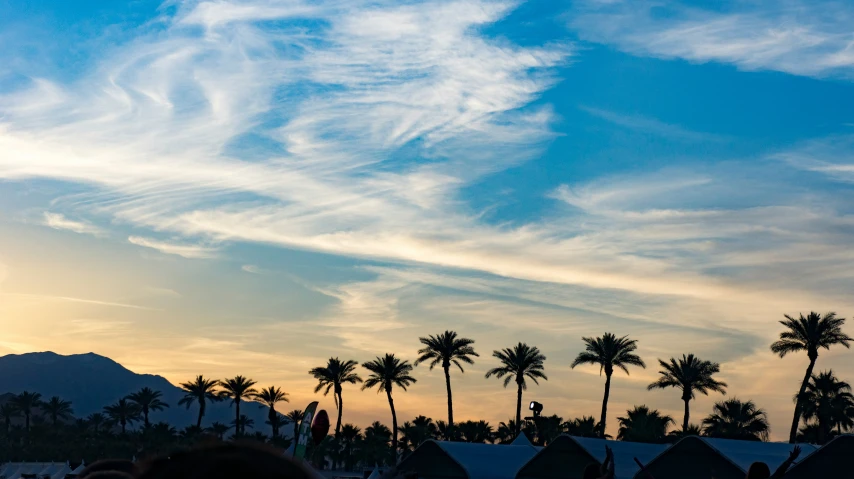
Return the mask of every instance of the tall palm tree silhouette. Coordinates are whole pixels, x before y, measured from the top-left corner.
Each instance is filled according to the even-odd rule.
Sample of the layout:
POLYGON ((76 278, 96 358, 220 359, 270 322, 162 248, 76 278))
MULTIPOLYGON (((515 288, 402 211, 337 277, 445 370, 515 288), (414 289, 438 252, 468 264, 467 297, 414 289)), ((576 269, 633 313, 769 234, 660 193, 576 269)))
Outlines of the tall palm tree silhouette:
POLYGON ((300 424, 304 416, 304 410, 295 409, 286 414, 285 417, 289 419, 293 424, 293 440, 296 441, 297 439, 300 424))
POLYGON ((333 390, 336 408, 338 412, 335 432, 336 436, 340 433, 343 411, 343 401, 342 396, 343 384, 349 383, 354 384, 362 382, 362 379, 355 372, 358 362, 351 360, 342 361, 336 357, 329 359, 326 366, 313 368, 309 372, 314 378, 318 380, 318 384, 315 389, 315 393, 325 388, 324 395, 327 395, 330 390, 333 390))
POLYGON ((818 443, 823 444, 832 437, 834 427, 838 428, 837 433, 841 434, 843 429, 849 429, 852 419, 850 415, 854 406, 854 396, 851 392, 851 387, 847 382, 838 380, 831 369, 817 374, 813 374, 804 393, 799 397, 802 403, 804 419, 815 419, 818 425, 818 443))
POLYGON ((3 419, 6 433, 8 435, 11 430, 11 425, 12 419, 18 416, 20 412, 14 404, 10 402, 8 402, 0 406, 0 416, 3 419))
POLYGON ((452 392, 450 378, 450 368, 452 364, 458 367, 460 372, 465 373, 461 363, 474 364, 472 357, 479 357, 472 346, 474 340, 466 338, 459 338, 456 332, 447 330, 443 333, 438 335, 418 338, 424 347, 418 351, 419 357, 413 365, 417 366, 423 362, 430 362, 429 367, 431 371, 438 364, 443 368, 445 377, 448 407, 448 426, 451 430, 454 425, 452 392))
POLYGON ((199 374, 193 381, 183 383, 179 384, 186 394, 179 402, 179 405, 184 405, 188 409, 196 402, 199 406, 199 411, 196 426, 200 428, 206 411, 207 403, 219 401, 220 397, 216 393, 215 389, 220 382, 216 380, 208 379, 199 374))
POLYGON ((126 434, 126 428, 128 424, 132 424, 141 419, 142 415, 141 411, 138 405, 129 401, 128 399, 122 398, 114 404, 105 407, 104 411, 114 422, 119 424, 121 427, 122 434, 126 434))
POLYGON ((229 399, 236 406, 235 417, 233 424, 235 428, 235 436, 240 438, 244 431, 243 426, 247 425, 246 421, 241 422, 240 406, 243 399, 253 399, 258 391, 253 387, 257 382, 253 380, 239 375, 233 378, 220 381, 219 386, 223 389, 218 393, 221 397, 229 399))
POLYGON ((101 413, 93 413, 86 418, 87 423, 92 427, 94 433, 97 434, 101 432, 101 426, 107 424, 107 418, 101 413))
POLYGON ((771 345, 771 351, 777 354, 782 358, 789 353, 805 351, 809 359, 809 363, 796 398, 794 414, 789 437, 790 444, 796 442, 798 429, 802 412, 802 405, 800 400, 806 389, 818 357, 818 349, 823 348, 829 350, 832 345, 840 344, 849 349, 849 343, 854 340, 842 332, 841 328, 845 322, 845 318, 837 318, 835 313, 831 312, 827 313, 823 316, 815 312, 811 312, 805 317, 801 313, 797 319, 785 314, 786 319, 779 322, 787 329, 779 335, 780 339, 771 345))
POLYGON ((59 420, 68 420, 73 414, 72 402, 64 400, 54 395, 51 399, 41 405, 42 410, 51 418, 52 425, 54 429, 58 424, 59 420))
POLYGON ((39 393, 33 393, 25 391, 10 399, 10 401, 17 410, 25 416, 25 431, 29 434, 31 420, 34 409, 42 405, 41 399, 42 395, 39 393))
POLYGON ((659 373, 661 378, 647 386, 649 390, 673 387, 681 390, 684 403, 683 431, 688 430, 690 413, 689 406, 690 400, 695 398, 697 392, 706 395, 711 391, 725 394, 726 383, 714 379, 713 375, 719 372, 720 368, 718 363, 701 360, 692 354, 685 355, 677 361, 675 358, 671 358, 669 363, 659 359, 659 363, 662 369, 659 373))
POLYGON ((632 410, 628 410, 626 417, 618 417, 619 427, 617 439, 626 441, 648 443, 660 443, 665 441, 667 434, 667 428, 674 420, 668 415, 663 415, 657 410, 651 409, 644 405, 640 406, 635 406, 632 410))
POLYGON ((130 395, 126 398, 139 407, 144 419, 144 425, 147 429, 150 425, 149 418, 149 413, 152 411, 159 411, 169 407, 169 405, 161 400, 162 392, 154 390, 148 387, 145 387, 137 392, 130 395))
POLYGON ((493 351, 493 356, 499 360, 502 365, 491 369, 485 374, 486 379, 493 376, 499 379, 504 378, 504 387, 506 388, 510 382, 515 380, 517 387, 516 423, 515 435, 519 435, 521 424, 521 414, 522 394, 527 388, 526 378, 530 378, 535 384, 539 384, 538 379, 549 380, 544 373, 544 362, 547 358, 536 348, 520 342, 511 349, 507 348, 500 351, 493 351))
POLYGON ((406 391, 408 386, 418 381, 410 375, 414 367, 407 361, 398 359, 394 354, 387 354, 383 357, 378 357, 374 360, 361 365, 371 373, 363 384, 362 389, 377 387, 377 392, 386 392, 392 416, 392 449, 397 455, 398 435, 398 423, 392 395, 393 386, 397 386, 406 391))
POLYGON ((284 391, 279 388, 274 386, 271 386, 263 390, 254 397, 268 407, 268 422, 272 428, 272 437, 277 438, 279 434, 279 423, 275 406, 279 402, 289 402, 288 395, 284 391))
POLYGON ((600 366, 600 375, 603 370, 606 376, 605 390, 602 405, 600 420, 600 436, 605 437, 607 411, 607 407, 610 393, 611 379, 615 366, 629 374, 627 366, 638 366, 645 368, 645 363, 634 352, 637 348, 637 341, 628 339, 628 336, 618 337, 611 333, 606 332, 603 336, 594 338, 582 337, 585 344, 585 351, 579 353, 571 365, 571 369, 583 364, 594 364, 600 366))
POLYGON ((219 440, 223 440, 225 435, 231 427, 225 424, 218 422, 213 422, 207 430, 215 435, 219 440))
POLYGON ((705 436, 720 438, 757 441, 766 441, 770 432, 770 427, 765 411, 759 408, 751 401, 741 401, 736 398, 732 398, 727 400, 716 402, 713 408, 713 412, 703 420, 704 432, 705 436))

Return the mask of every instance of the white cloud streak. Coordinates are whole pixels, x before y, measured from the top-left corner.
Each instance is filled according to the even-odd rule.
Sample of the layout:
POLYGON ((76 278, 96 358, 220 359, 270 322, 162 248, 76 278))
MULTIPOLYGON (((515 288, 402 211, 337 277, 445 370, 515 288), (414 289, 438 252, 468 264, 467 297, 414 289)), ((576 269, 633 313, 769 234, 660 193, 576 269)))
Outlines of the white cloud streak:
POLYGON ((87 222, 72 220, 59 213, 44 212, 43 216, 45 225, 51 228, 59 230, 66 230, 81 234, 88 234, 98 236, 105 234, 102 229, 87 222))
POLYGON ((193 244, 186 244, 163 241, 137 236, 130 236, 127 241, 135 245, 156 250, 164 254, 175 255, 190 259, 203 259, 216 257, 219 249, 216 248, 193 244))
POLYGON ((679 58, 694 62, 717 62, 733 64, 744 70, 774 70, 793 74, 818 77, 837 76, 848 78, 854 77, 854 34, 850 27, 854 17, 854 8, 846 2, 826 1, 741 2, 725 12, 690 7, 677 3, 619 1, 606 3, 588 2, 574 12, 570 25, 584 40, 612 45, 631 54, 668 58, 679 58))

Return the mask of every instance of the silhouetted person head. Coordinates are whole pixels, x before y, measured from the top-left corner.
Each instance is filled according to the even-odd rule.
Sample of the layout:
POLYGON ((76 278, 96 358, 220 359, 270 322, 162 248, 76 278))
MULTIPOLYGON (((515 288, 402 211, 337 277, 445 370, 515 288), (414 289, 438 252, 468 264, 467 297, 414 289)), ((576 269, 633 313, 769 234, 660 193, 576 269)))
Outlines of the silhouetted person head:
MULTIPOLYGON (((94 462, 88 466, 78 475, 78 479, 90 479, 95 473, 106 472, 118 472, 129 476, 133 476, 136 470, 135 464, 131 460, 115 459, 108 459, 94 462)), ((103 479, 108 479, 102 476, 97 476, 103 479)))
POLYGON ((149 462, 141 467, 136 479, 230 479, 241 478, 264 479, 314 479, 318 477, 301 464, 283 455, 281 451, 258 444, 242 444, 224 443, 205 446, 160 457, 149 462))
POLYGON ((763 462, 754 462, 750 467, 747 474, 746 479, 767 479, 771 477, 771 472, 769 466, 763 462))
POLYGON ((598 479, 601 475, 600 469, 600 465, 595 463, 591 463, 586 466, 583 472, 582 479, 598 479))

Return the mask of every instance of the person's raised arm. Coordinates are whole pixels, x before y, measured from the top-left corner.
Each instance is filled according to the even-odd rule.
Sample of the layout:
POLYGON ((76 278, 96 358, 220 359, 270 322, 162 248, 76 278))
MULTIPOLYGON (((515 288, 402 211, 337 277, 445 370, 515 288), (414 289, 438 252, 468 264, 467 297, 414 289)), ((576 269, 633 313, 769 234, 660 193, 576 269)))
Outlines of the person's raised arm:
POLYGON ((613 452, 610 447, 606 446, 606 458, 602 466, 603 472, 599 479, 614 479, 615 468, 613 452))
POLYGON ((772 475, 769 479, 778 479, 782 478, 789 468, 795 461, 800 454, 801 450, 800 446, 796 445, 791 452, 789 456, 777 469, 772 475))

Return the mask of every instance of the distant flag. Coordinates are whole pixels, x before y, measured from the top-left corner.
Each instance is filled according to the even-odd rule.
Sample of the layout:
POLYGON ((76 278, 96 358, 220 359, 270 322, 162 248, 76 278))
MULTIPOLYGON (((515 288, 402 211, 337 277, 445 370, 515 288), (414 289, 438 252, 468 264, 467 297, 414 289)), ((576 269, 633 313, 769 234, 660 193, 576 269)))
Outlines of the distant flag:
POLYGON ((294 457, 302 459, 305 457, 306 450, 309 443, 312 439, 311 425, 313 421, 318 402, 314 401, 307 406, 300 424, 296 445, 294 452, 294 457))

